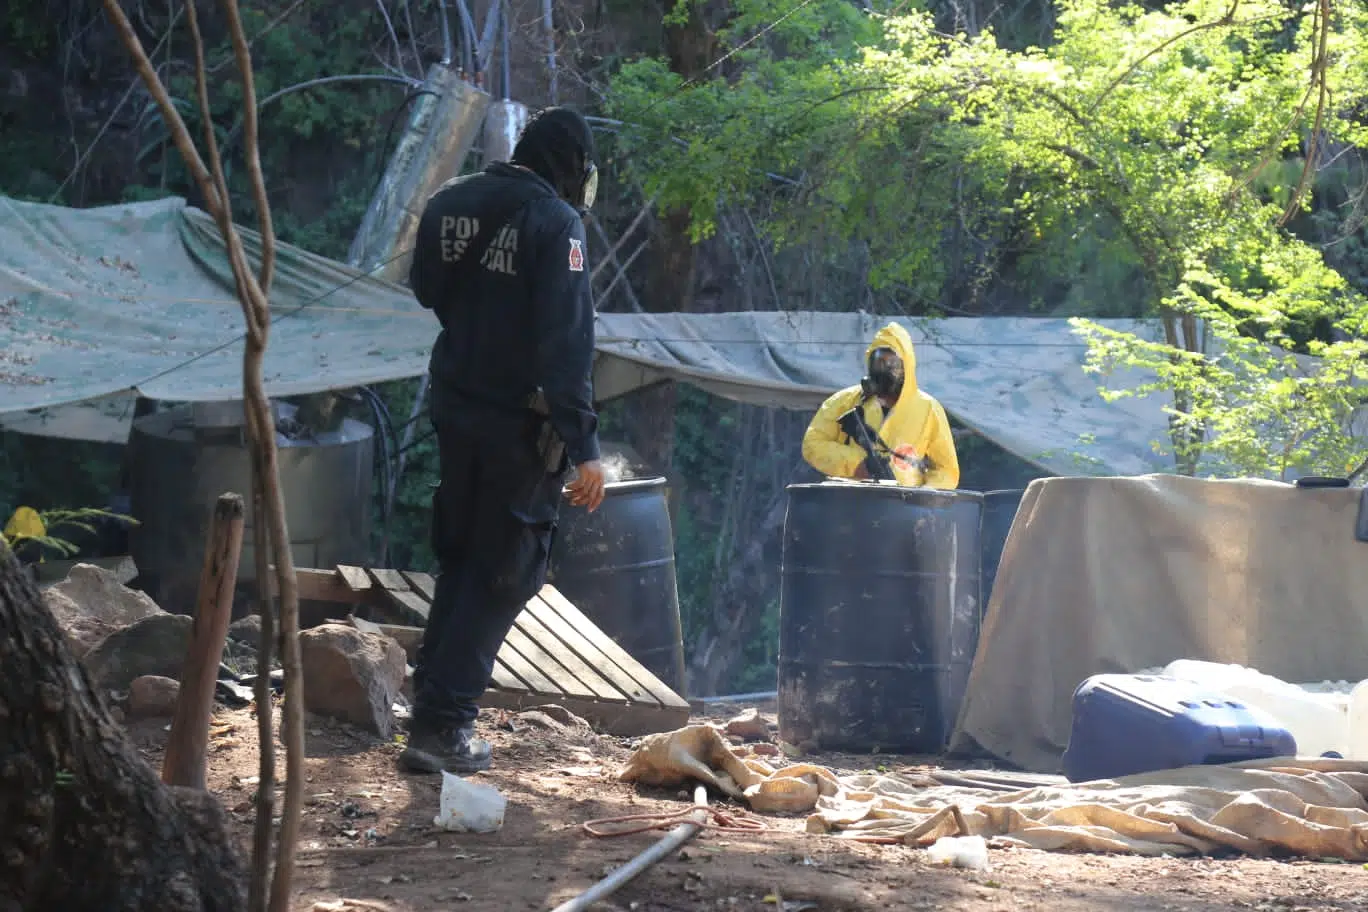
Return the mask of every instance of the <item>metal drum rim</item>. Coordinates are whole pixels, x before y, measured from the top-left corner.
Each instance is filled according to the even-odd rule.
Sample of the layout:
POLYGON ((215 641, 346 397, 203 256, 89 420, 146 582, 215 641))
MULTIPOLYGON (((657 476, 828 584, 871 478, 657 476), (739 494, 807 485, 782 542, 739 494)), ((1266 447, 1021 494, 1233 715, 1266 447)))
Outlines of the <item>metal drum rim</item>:
POLYGON ((605 483, 604 490, 605 498, 644 491, 667 486, 669 480, 662 475, 649 478, 635 478, 614 482, 605 483))
POLYGON ((791 496, 796 491, 835 491, 839 490, 872 492, 887 497, 896 497, 902 499, 926 499, 933 502, 942 501, 947 504, 970 502, 982 502, 983 492, 965 489, 955 489, 951 490, 893 485, 835 482, 823 482, 821 483, 798 483, 787 485, 786 490, 791 496))

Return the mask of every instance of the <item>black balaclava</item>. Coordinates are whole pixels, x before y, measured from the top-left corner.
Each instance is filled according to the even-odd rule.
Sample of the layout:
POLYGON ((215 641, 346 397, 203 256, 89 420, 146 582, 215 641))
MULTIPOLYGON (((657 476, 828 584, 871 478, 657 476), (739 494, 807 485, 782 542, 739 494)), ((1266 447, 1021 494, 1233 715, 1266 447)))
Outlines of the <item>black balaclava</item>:
POLYGON ((882 346, 871 351, 868 361, 868 375, 862 382, 866 395, 876 395, 896 400, 901 393, 904 382, 904 370, 901 358, 892 348, 882 346))
POLYGON ((584 194, 586 179, 596 159, 594 140, 588 123, 578 112, 566 107, 551 107, 542 110, 532 118, 524 129, 514 149, 511 163, 526 167, 549 182, 562 198, 578 209, 586 209, 584 194))

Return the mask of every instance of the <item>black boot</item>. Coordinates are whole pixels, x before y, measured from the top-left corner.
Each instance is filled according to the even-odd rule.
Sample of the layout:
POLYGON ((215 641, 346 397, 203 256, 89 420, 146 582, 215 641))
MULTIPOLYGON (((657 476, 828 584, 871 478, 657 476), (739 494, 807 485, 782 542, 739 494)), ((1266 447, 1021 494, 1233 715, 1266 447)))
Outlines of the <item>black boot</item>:
POLYGON ((473 726, 436 728, 415 724, 410 727, 408 742, 399 759, 410 772, 435 773, 443 770, 456 775, 488 770, 491 760, 491 749, 486 741, 474 736, 473 726))

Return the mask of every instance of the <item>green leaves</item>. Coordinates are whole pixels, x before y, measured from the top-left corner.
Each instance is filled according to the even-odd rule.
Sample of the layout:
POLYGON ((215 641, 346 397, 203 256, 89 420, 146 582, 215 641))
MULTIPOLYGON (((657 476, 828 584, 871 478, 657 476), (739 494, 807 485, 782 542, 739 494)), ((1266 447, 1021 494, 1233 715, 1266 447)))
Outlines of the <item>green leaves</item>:
MULTIPOLYGON (((1091 344, 1090 367, 1104 373, 1131 367, 1127 389, 1107 389, 1108 396, 1162 393, 1171 399, 1172 450, 1180 471, 1208 470, 1273 475, 1338 467, 1351 443, 1346 436, 1368 310, 1320 252, 1287 233, 1279 224, 1304 168, 1296 159, 1314 106, 1312 8, 1290 8, 1273 0, 1187 0, 1157 10, 1096 0, 1061 0, 1053 44, 1014 52, 999 45, 992 33, 945 36, 924 12, 885 17, 839 15, 788 23, 785 42, 753 41, 742 74, 684 89, 660 61, 641 61, 621 70, 608 101, 626 125, 617 140, 630 155, 629 169, 668 207, 688 207, 697 238, 710 233, 720 206, 735 204, 766 212, 770 237, 837 250, 853 242, 869 252, 869 283, 934 302, 967 273, 1016 282, 1034 304, 1106 316, 1151 316, 1164 331, 1165 342, 1107 334, 1095 324, 1079 324, 1091 344), (1068 292, 1040 293, 1038 286, 1063 276, 1068 292), (968 250, 977 262, 956 262, 948 253, 968 250)), ((1322 127, 1333 138, 1360 139, 1368 73, 1360 55, 1368 13, 1339 3, 1326 69, 1330 99, 1322 127)), ((733 46, 778 10, 772 0, 741 0, 724 39, 733 46)))

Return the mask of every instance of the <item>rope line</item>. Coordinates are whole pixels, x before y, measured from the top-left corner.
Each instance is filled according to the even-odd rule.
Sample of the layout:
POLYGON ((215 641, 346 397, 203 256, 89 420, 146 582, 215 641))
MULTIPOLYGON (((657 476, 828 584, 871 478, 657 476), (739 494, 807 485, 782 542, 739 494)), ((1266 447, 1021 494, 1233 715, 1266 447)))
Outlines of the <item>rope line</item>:
POLYGON ((774 832, 765 821, 745 811, 728 812, 712 805, 702 806, 690 805, 673 812, 650 813, 614 816, 586 821, 580 825, 584 832, 597 838, 611 838, 658 830, 669 829, 681 822, 687 822, 692 815, 701 810, 707 811, 708 819, 700 825, 704 828, 732 832, 774 832), (606 824, 628 823, 632 821, 645 821, 639 825, 606 830, 601 827, 606 824))

